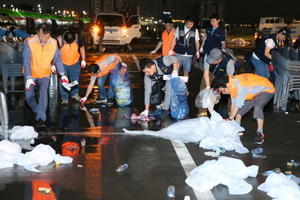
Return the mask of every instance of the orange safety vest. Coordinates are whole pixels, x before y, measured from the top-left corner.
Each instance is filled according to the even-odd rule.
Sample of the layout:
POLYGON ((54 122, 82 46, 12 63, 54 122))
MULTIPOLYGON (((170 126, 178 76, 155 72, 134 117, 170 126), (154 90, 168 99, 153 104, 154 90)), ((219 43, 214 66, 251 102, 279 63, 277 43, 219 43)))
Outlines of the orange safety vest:
POLYGON ((77 36, 76 34, 76 39, 70 44, 67 43, 62 41, 64 37, 64 34, 60 36, 57 39, 61 47, 61 57, 63 64, 68 65, 68 66, 73 65, 77 62, 78 62, 80 55, 78 51, 78 49, 77 36))
POLYGON ((32 181, 32 200, 55 200, 57 199, 50 184, 52 184, 51 183, 44 181, 34 180, 36 181, 32 181), (41 189, 44 188, 50 189, 52 190, 48 193, 46 193, 42 190, 41 189), (39 187, 40 189, 40 191, 39 192, 39 187))
POLYGON ((51 61, 52 61, 56 51, 57 47, 57 41, 54 39, 50 37, 50 41, 43 46, 39 43, 38 36, 39 35, 35 35, 27 39, 28 43, 31 53, 31 74, 32 78, 43 78, 47 76, 50 76, 51 72, 51 61))
POLYGON ((176 30, 174 27, 170 32, 169 34, 167 31, 168 30, 164 30, 162 33, 162 43, 163 41, 162 50, 162 54, 163 56, 167 56, 170 49, 171 44, 174 34, 176 30))
POLYGON ((248 73, 244 73, 246 74, 242 74, 234 76, 230 78, 229 79, 229 92, 231 97, 236 98, 240 89, 245 87, 254 88, 252 89, 247 91, 245 100, 251 100, 256 96, 263 92, 274 93, 275 89, 272 83, 266 78, 254 74, 248 73))
POLYGON ((115 67, 119 62, 118 60, 114 60, 116 61, 112 63, 111 64, 107 63, 106 58, 112 54, 106 54, 98 58, 95 62, 99 67, 101 71, 97 76, 94 77, 101 77, 109 73, 111 69, 114 69, 115 67))

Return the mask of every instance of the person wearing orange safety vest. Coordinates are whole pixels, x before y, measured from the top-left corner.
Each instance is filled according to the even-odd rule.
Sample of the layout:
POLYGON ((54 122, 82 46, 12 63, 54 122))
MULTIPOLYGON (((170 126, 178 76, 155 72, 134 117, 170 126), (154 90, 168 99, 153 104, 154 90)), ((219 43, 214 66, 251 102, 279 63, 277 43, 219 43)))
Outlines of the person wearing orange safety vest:
POLYGON ((95 63, 88 66, 88 69, 91 74, 91 79, 89 84, 85 95, 80 101, 80 103, 84 104, 92 90, 96 80, 97 80, 98 77, 98 89, 100 94, 100 98, 99 102, 102 103, 107 103, 108 107, 113 105, 113 100, 114 94, 113 90, 110 85, 107 94, 105 88, 105 83, 110 74, 110 70, 113 69, 119 70, 122 67, 126 69, 127 65, 123 62, 121 57, 117 54, 103 54, 105 55, 99 57, 95 62, 95 63))
POLYGON ((27 38, 24 45, 23 56, 24 73, 25 91, 25 98, 27 103, 36 115, 37 124, 35 125, 39 128, 46 128, 45 120, 46 122, 46 112, 48 104, 48 89, 50 81, 51 67, 51 63, 52 61, 56 63, 56 67, 61 77, 61 81, 67 83, 69 82, 67 77, 65 75, 64 69, 62 64, 60 51, 57 45, 57 41, 50 36, 51 28, 50 24, 43 23, 38 26, 38 33, 35 35, 27 38), (35 92, 35 88, 38 84, 38 94, 39 92, 38 100, 36 100, 35 92))
MULTIPOLYGON (((71 31, 68 31, 63 34, 59 36, 58 36, 57 40, 61 51, 61 57, 63 64, 66 76, 68 76, 70 82, 77 81, 79 82, 80 73, 80 69, 85 67, 86 66, 85 55, 85 50, 84 45, 81 39, 71 31), (80 65, 79 61, 80 55, 82 60, 80 65), (79 48, 80 54, 78 51, 79 48)), ((68 106, 69 92, 61 83, 59 86, 60 87, 60 91, 62 103, 63 106, 68 106)), ((76 100, 79 101, 81 98, 78 93, 79 91, 79 85, 74 85, 76 86, 71 87, 70 94, 71 92, 71 97, 76 100)), ((55 66, 52 66, 52 72, 55 73, 56 71, 55 66)))
POLYGON ((250 109, 254 108, 253 118, 257 120, 257 131, 255 135, 255 144, 262 144, 264 141, 264 135, 263 131, 264 119, 263 109, 266 104, 271 100, 274 95, 275 89, 273 85, 267 78, 253 74, 249 74, 245 73, 230 77, 226 75, 220 75, 215 78, 212 82, 212 88, 213 88, 224 94, 228 94, 231 96, 232 104, 231 112, 227 120, 231 121, 235 118, 235 122, 241 123, 242 116, 246 114, 250 109))
POLYGON ((163 31, 162 34, 161 38, 159 42, 154 50, 150 52, 150 55, 154 55, 162 46, 162 54, 163 56, 167 56, 170 49, 171 44, 174 34, 176 30, 173 26, 173 24, 172 19, 166 19, 165 22, 165 27, 167 29, 163 31))

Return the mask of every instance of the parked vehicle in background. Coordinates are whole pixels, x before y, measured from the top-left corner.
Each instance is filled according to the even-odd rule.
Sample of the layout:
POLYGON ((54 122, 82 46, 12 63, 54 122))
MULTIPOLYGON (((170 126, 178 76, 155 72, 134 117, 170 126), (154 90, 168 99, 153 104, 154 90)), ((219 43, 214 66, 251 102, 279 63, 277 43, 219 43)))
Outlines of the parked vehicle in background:
POLYGON ((99 13, 92 17, 91 23, 92 31, 91 29, 92 35, 92 41, 93 49, 97 49, 97 46, 99 42, 99 38, 98 34, 99 28, 96 24, 97 20, 101 20, 104 25, 105 31, 103 41, 103 45, 106 46, 124 47, 126 44, 130 44, 133 40, 141 37, 141 28, 140 19, 138 15, 133 15, 129 17, 127 22, 122 14, 110 13, 99 13))
MULTIPOLYGON (((255 32, 254 38, 256 39, 256 43, 259 42, 260 39, 273 33, 275 33, 282 29, 287 25, 283 18, 281 17, 261 17, 259 20, 256 33, 255 32)), ((300 33, 300 23, 294 20, 293 24, 292 22, 291 35, 292 42, 293 44, 298 37, 299 37, 300 33)))

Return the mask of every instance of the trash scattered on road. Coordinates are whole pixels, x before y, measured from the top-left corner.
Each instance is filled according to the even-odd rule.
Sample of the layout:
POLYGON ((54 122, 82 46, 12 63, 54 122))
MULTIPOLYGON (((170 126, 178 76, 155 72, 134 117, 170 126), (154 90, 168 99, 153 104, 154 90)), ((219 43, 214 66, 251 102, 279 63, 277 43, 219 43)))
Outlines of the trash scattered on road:
POLYGON ((221 155, 217 152, 209 151, 208 152, 204 152, 205 155, 208 156, 214 157, 218 157, 221 155))
POLYGON ((167 194, 169 198, 174 198, 175 196, 175 187, 172 185, 170 185, 167 190, 167 194))
POLYGON ((300 162, 296 162, 293 160, 289 161, 291 162, 287 162, 287 165, 290 166, 296 167, 300 165, 300 162))
POLYGON ((79 164, 78 163, 77 167, 82 168, 83 166, 79 164))
POLYGON ((262 153, 264 149, 262 148, 258 148, 251 150, 252 156, 254 158, 267 158, 267 156, 265 155, 258 155, 258 154, 262 153))
POLYGON ((274 168, 276 169, 266 171, 261 174, 264 176, 268 176, 273 173, 279 173, 282 171, 278 168, 274 168))
POLYGON ((51 192, 51 188, 39 187, 38 190, 40 193, 44 193, 49 194, 51 192))
POLYGON ((124 164, 122 165, 115 171, 120 172, 121 172, 128 168, 128 164, 124 164))
POLYGON ((100 108, 93 108, 89 110, 90 113, 96 115, 101 113, 99 109, 100 108))

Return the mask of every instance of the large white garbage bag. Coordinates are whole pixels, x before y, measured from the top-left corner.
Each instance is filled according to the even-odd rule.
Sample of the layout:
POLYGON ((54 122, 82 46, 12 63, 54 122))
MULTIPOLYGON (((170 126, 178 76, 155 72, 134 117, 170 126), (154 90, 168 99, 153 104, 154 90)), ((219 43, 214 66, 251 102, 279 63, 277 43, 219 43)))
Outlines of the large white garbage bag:
POLYGON ((290 179, 282 173, 276 174, 278 173, 272 173, 267 177, 265 182, 260 185, 259 185, 257 189, 267 192, 267 195, 274 199, 279 200, 299 200, 300 198, 300 188, 298 184, 290 179))
POLYGON ((54 160, 54 158, 56 154, 55 152, 49 145, 39 144, 39 145, 35 147, 32 151, 26 153, 20 158, 18 160, 16 164, 23 166, 24 166, 24 168, 31 171, 40 172, 40 170, 38 170, 34 167, 40 166, 44 166, 47 165, 54 160))
POLYGON ((252 190, 252 186, 243 180, 245 178, 249 176, 254 177, 257 175, 258 170, 258 166, 254 165, 247 168, 242 161, 238 159, 222 156, 217 160, 212 160, 206 161, 201 165, 191 171, 190 176, 186 179, 186 183, 190 186, 197 190, 201 192, 212 189, 215 185, 222 184, 227 186, 230 194, 244 194, 248 193, 252 190))
MULTIPOLYGON (((20 145, 16 143, 11 142, 7 140, 2 140, 0 143, 0 150, 1 154, 0 157, 9 162, 13 164, 14 164, 19 157, 22 156, 21 150, 22 150, 20 145)), ((1 166, 1 162, 0 164, 1 166)))
POLYGON ((11 129, 11 133, 10 138, 12 140, 22 139, 25 140, 29 140, 33 138, 35 138, 39 135, 38 134, 34 129, 32 126, 15 126, 11 129))
POLYGON ((168 139, 176 140, 188 143, 189 142, 198 142, 202 139, 206 137, 206 134, 209 134, 210 130, 209 123, 209 118, 199 118, 191 119, 180 121, 165 128, 158 131, 143 130, 141 131, 130 131, 124 128, 123 129, 124 133, 139 134, 144 134, 156 136, 168 139))
POLYGON ((211 113, 211 118, 205 117, 184 120, 171 125, 168 127, 158 131, 143 130, 141 131, 130 131, 124 128, 123 131, 127 133, 134 134, 143 134, 152 135, 168 139, 176 140, 184 142, 197 142, 201 141, 199 146, 209 150, 213 146, 217 146, 225 148, 227 150, 234 150, 239 153, 249 153, 248 149, 243 146, 237 133, 245 130, 237 122, 233 121, 225 121, 216 111, 212 110, 211 113))

